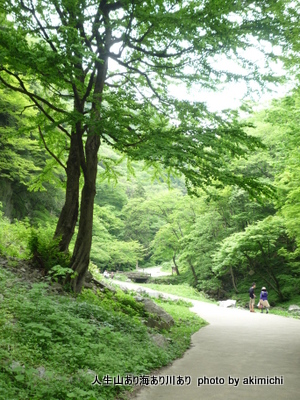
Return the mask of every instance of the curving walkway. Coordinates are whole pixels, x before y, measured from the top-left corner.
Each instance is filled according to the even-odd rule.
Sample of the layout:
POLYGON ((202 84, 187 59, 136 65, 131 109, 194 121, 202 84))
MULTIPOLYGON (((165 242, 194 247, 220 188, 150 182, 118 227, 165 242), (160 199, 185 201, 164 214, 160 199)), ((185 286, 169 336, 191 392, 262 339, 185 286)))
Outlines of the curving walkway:
MULTIPOLYGON (((184 355, 181 359, 175 360, 171 366, 161 369, 158 374, 165 377, 169 376, 177 378, 178 376, 191 377, 191 385, 163 385, 144 387, 133 397, 137 400, 192 400, 199 399, 246 400, 250 399, 277 400, 300 400, 300 320, 282 317, 270 314, 252 313, 246 310, 222 308, 212 304, 190 300, 193 304, 193 311, 210 323, 193 335, 191 348, 184 355), (265 382, 282 384, 256 385, 255 377, 265 378, 265 382), (218 382, 218 384, 197 384, 203 382, 205 378, 209 378, 209 383, 218 382), (248 378, 249 385, 243 384, 243 378, 248 378), (230 377, 232 385, 228 384, 230 377)), ((126 283, 127 287, 136 289, 137 285, 126 283)), ((154 293, 156 292, 140 286, 143 290, 154 293)), ((172 299, 178 297, 164 294, 172 299)), ((126 284, 120 282, 121 287, 126 284)))

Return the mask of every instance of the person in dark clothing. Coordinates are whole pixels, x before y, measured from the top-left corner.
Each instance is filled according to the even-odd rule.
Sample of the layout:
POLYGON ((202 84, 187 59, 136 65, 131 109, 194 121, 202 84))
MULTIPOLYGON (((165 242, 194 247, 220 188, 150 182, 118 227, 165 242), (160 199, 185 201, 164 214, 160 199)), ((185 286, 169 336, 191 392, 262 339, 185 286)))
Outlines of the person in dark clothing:
POLYGON ((256 286, 256 282, 255 284, 254 282, 249 290, 249 293, 250 297, 249 306, 250 312, 255 312, 254 307, 255 301, 255 297, 256 297, 254 293, 254 290, 256 286))
POLYGON ((266 309, 266 313, 270 312, 269 311, 270 306, 267 297, 268 299, 268 293, 265 287, 262 287, 262 289, 260 295, 260 299, 261 313, 263 313, 264 306, 266 309))

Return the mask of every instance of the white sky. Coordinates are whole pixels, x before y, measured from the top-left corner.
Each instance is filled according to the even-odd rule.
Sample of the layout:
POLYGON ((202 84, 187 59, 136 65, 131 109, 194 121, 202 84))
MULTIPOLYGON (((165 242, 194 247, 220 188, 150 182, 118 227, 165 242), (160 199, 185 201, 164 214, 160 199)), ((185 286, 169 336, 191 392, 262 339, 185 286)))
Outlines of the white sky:
POLYGON ((183 87, 176 87, 172 88, 172 94, 178 98, 193 101, 206 102, 210 111, 220 111, 224 109, 237 109, 242 105, 243 97, 246 95, 245 99, 258 104, 256 106, 261 106, 265 105, 273 99, 276 98, 282 97, 289 91, 290 87, 286 86, 280 86, 276 87, 273 84, 272 92, 258 93, 255 92, 256 87, 250 97, 246 96, 247 91, 246 83, 241 82, 239 83, 229 83, 222 89, 216 92, 210 92, 203 90, 190 90, 189 92, 183 87))
MULTIPOLYGON (((251 93, 247 96, 247 83, 242 82, 233 82, 221 85, 219 91, 213 92, 205 90, 199 86, 193 85, 193 89, 189 91, 183 86, 172 86, 171 91, 173 95, 183 100, 206 102, 210 111, 220 111, 223 109, 238 109, 242 104, 243 100, 247 100, 256 103, 258 107, 265 105, 273 99, 284 96, 292 88, 292 84, 277 86, 273 84, 268 84, 269 91, 262 91, 258 83, 254 83, 250 85, 251 93)), ((266 72, 265 65, 265 55, 258 49, 246 49, 243 56, 253 62, 259 67, 262 72, 266 72)), ((224 56, 216 62, 216 69, 219 63, 223 69, 227 70, 233 73, 241 73, 245 72, 238 64, 224 56)), ((275 75, 279 76, 286 74, 280 62, 269 63, 275 75)), ((263 45, 265 51, 272 51, 278 56, 281 52, 280 48, 271 48, 270 44, 265 42, 263 45)))

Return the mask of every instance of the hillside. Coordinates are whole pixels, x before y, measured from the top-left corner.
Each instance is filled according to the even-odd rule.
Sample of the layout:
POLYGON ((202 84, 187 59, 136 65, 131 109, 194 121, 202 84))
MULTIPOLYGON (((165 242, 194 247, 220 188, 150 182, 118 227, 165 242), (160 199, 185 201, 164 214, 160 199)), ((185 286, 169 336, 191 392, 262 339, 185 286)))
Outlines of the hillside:
POLYGON ((123 385, 106 385, 92 384, 97 376, 99 380, 106 376, 112 377, 141 376, 172 361, 183 354, 190 344, 190 336, 206 323, 188 310, 189 304, 184 302, 158 301, 161 308, 165 306, 174 319, 175 324, 168 330, 147 327, 144 322, 149 318, 141 303, 136 301, 133 294, 125 293, 120 290, 113 292, 107 290, 103 291, 96 288, 86 289, 76 297, 64 291, 59 284, 50 282, 42 273, 26 263, 11 259, 2 259, 0 261, 0 343, 0 399, 63 400, 69 398, 94 400, 106 400, 124 397, 134 387, 124 381, 123 385))

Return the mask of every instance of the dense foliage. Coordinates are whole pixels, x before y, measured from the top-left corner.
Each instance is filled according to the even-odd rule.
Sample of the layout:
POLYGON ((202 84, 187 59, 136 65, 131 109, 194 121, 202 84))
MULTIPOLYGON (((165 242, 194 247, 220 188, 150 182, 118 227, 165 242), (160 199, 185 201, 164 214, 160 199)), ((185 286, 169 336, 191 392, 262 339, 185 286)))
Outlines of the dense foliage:
POLYGON ((160 264, 173 275, 156 281, 167 291, 198 298, 198 294, 219 299, 234 297, 246 303, 251 282, 268 287, 270 304, 283 306, 300 300, 300 193, 299 120, 300 90, 297 86, 299 63, 299 3, 286 0, 195 0, 191 1, 81 0, 0 0, 0 332, 0 399, 112 399, 117 395, 121 397, 125 386, 91 386, 96 375, 141 375, 168 363, 181 355, 189 345, 191 334, 205 324, 187 310, 187 304, 158 302, 175 318, 175 326, 168 332, 159 332, 167 337, 167 346, 160 347, 150 338, 158 332, 144 326, 145 311, 130 294, 82 290, 88 266, 94 274, 105 271, 126 271, 160 264), (202 101, 182 101, 169 89, 177 84, 192 88, 198 100, 203 90, 216 89, 224 82, 247 82, 249 89, 280 80, 268 67, 280 58, 296 88, 287 96, 273 102, 263 110, 250 113, 242 120, 236 111, 211 112, 202 101), (26 284, 2 266, 20 269, 20 259, 26 259, 45 283, 26 284), (81 294, 54 296, 49 293, 58 281, 67 289, 81 294), (259 65, 249 56, 251 50, 266 62, 259 65), (230 71, 225 67, 230 60, 236 66, 230 71))
POLYGON ((243 67, 248 67, 248 79, 272 80, 272 76, 259 74, 255 65, 240 52, 246 45, 260 47, 248 35, 249 31, 260 40, 264 37, 274 44, 290 43, 289 53, 281 53, 280 57, 292 73, 297 63, 298 38, 289 34, 298 7, 289 7, 289 2, 260 2, 260 9, 254 0, 233 5, 226 1, 219 10, 216 2, 185 4, 154 2, 142 7, 137 3, 100 2, 98 10, 77 2, 22 2, 4 1, 1 15, 0 134, 1 159, 0 170, 2 242, 1 251, 8 254, 32 255, 37 264, 47 270, 57 265, 73 268, 73 289, 80 289, 90 256, 100 269, 126 270, 142 265, 171 261, 177 275, 184 275, 196 288, 220 295, 231 287, 237 292, 239 283, 249 272, 257 274, 274 290, 281 300, 298 293, 299 198, 298 116, 299 94, 297 90, 268 109, 240 123, 231 112, 225 117, 208 111, 204 104, 191 104, 177 100, 168 93, 167 82, 172 83, 175 78, 190 84, 195 81, 204 88, 215 86, 220 78, 241 80, 243 75, 217 69, 215 61, 231 49, 243 67), (174 35, 173 22, 182 15, 186 16, 174 35), (193 63, 195 70, 186 72, 181 63, 193 63), (108 68, 108 59, 114 60, 118 67, 108 68), (55 14, 62 26, 52 25, 55 14), (264 198, 261 193, 273 194, 273 200, 264 198), (198 197, 187 197, 187 191, 193 191, 198 197), (24 232, 28 232, 28 246, 24 240, 24 232), (14 14, 14 23, 5 16, 14 14), (81 206, 80 220, 77 225, 80 200, 81 206), (200 22, 195 25, 189 23, 195 18, 200 22), (260 150, 256 148, 261 142, 265 147, 260 150), (167 183, 174 189, 167 193, 167 183), (113 46, 119 42, 119 53, 113 46), (54 242, 49 233, 55 231, 54 242), (207 73, 215 75, 207 80, 207 73), (248 153, 248 159, 239 158, 248 153), (144 167, 138 160, 146 161, 144 167), (183 39, 190 41, 190 48, 183 39))
MULTIPOLYGON (((231 161, 227 167, 248 174, 255 170, 261 181, 274 186, 274 198, 259 201, 237 186, 216 189, 208 185, 205 191, 198 189, 198 197, 189 197, 182 178, 171 177, 171 190, 163 179, 152 180, 156 170, 145 170, 139 162, 130 163, 131 176, 128 172, 127 160, 103 146, 100 158, 114 157, 116 162, 113 168, 117 181, 107 181, 104 166, 100 166, 100 175, 95 202, 91 258, 101 271, 124 271, 133 269, 138 265, 143 267, 167 263, 169 270, 174 266, 177 281, 189 283, 200 291, 204 291, 216 297, 226 297, 232 292, 239 294, 247 291, 247 287, 253 279, 268 287, 273 299, 286 300, 299 296, 299 218, 297 197, 299 192, 299 161, 297 145, 299 139, 296 108, 299 100, 299 93, 296 89, 289 97, 273 102, 272 106, 249 117, 255 128, 251 128, 252 133, 262 140, 265 148, 255 152, 245 160, 231 161)), ((40 268, 50 269, 54 265, 67 266, 67 262, 57 252, 50 238, 55 214, 52 210, 44 211, 40 226, 32 229, 37 220, 33 209, 25 220, 10 220, 12 208, 17 215, 21 212, 11 199, 2 194, 1 235, 1 253, 16 256, 28 257, 35 254, 36 245, 49 264, 36 260, 40 268)), ((36 204, 40 204, 44 192, 26 192, 29 199, 36 199, 36 204)), ((35 152, 25 155, 34 161, 35 152)), ((51 186, 50 191, 55 193, 55 187, 51 186)), ((1 183, 7 178, 1 177, 1 183)))
MULTIPOLYGON (((148 165, 163 166, 169 175, 180 174, 185 177, 187 190, 195 192, 199 186, 216 185, 237 185, 253 194, 269 193, 267 186, 262 186, 254 173, 245 174, 227 167, 229 160, 246 154, 260 145, 255 137, 247 135, 233 112, 211 113, 203 102, 180 101, 170 93, 171 84, 184 84, 197 90, 216 89, 221 82, 240 81, 262 84, 276 80, 268 68, 268 63, 274 59, 275 48, 270 51, 266 43, 281 47, 294 42, 289 32, 297 23, 289 1, 243 0, 238 2, 214 0, 176 1, 114 1, 70 0, 32 1, 1 0, 0 14, 0 84, 8 90, 24 96, 24 113, 28 119, 33 112, 30 128, 40 139, 48 153, 55 161, 65 182, 65 198, 53 236, 59 238, 58 251, 68 252, 78 223, 70 264, 74 272, 69 282, 76 293, 81 290, 88 267, 92 242, 93 212, 98 166, 98 151, 104 143, 133 160, 144 160, 148 165), (258 66, 248 55, 250 49, 265 57, 265 65, 258 66), (222 67, 225 60, 234 61, 239 67, 232 71, 222 67), (282 21, 286 15, 289 22, 288 26, 282 21)), ((113 158, 101 159, 106 174, 112 171, 113 158)), ((290 45, 289 54, 295 49, 290 45)))

